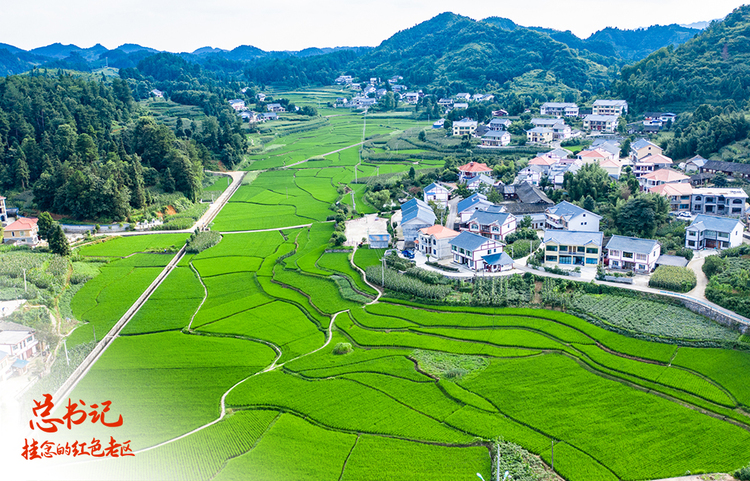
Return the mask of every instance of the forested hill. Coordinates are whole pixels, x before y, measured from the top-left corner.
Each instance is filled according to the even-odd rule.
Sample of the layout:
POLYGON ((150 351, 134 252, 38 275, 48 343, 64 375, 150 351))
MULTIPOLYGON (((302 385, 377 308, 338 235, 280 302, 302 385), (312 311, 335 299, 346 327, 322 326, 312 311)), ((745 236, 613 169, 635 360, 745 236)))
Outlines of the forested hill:
POLYGON ((132 95, 127 81, 115 78, 105 83, 63 74, 51 77, 32 74, 0 78, 0 189, 33 187, 34 201, 39 208, 84 219, 108 218, 123 221, 133 209, 140 209, 151 204, 150 186, 161 186, 166 193, 178 189, 190 200, 195 200, 200 193, 203 168, 215 155, 211 147, 228 149, 239 136, 228 123, 224 129, 215 118, 208 117, 199 130, 178 138, 169 128, 142 114, 132 95))
POLYGON ((750 92, 750 4, 736 9, 721 22, 714 22, 695 38, 676 48, 663 48, 637 63, 622 68, 620 79, 613 84, 612 89, 615 94, 628 100, 632 108, 637 111, 652 110, 667 110, 682 111, 692 109, 703 103, 724 106, 734 103, 737 107, 745 108, 750 92))
POLYGON ((378 47, 356 59, 351 65, 350 70, 362 76, 368 75, 385 77, 395 74, 403 75, 407 84, 431 87, 449 87, 453 90, 496 90, 526 74, 533 74, 535 80, 542 88, 560 83, 569 89, 596 91, 608 85, 611 78, 606 65, 596 62, 604 60, 588 51, 577 52, 546 34, 523 28, 507 30, 486 22, 480 22, 451 13, 443 13, 412 28, 399 32, 383 42, 378 47))

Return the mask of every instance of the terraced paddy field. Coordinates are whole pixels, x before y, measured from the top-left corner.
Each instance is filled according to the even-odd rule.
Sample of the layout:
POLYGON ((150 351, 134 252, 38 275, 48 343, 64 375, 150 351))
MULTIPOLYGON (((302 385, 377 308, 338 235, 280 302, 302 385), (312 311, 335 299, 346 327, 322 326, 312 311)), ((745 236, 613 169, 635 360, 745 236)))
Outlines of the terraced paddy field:
MULTIPOLYGON (((215 229, 225 233, 218 245, 184 258, 74 391, 72 398, 112 400, 112 413, 122 413, 125 421, 116 436, 132 440, 136 457, 88 464, 82 473, 68 466, 80 479, 182 479, 189 480, 280 479, 353 480, 386 479, 474 480, 477 473, 491 480, 494 441, 500 438, 518 444, 551 465, 553 441, 556 474, 570 481, 659 479, 694 472, 729 472, 750 462, 750 351, 683 347, 667 336, 659 344, 621 335, 567 313, 541 309, 430 306, 384 298, 362 279, 357 269, 379 264, 383 251, 326 252, 334 224, 325 221, 339 195, 336 188, 353 180, 352 153, 307 163, 292 169, 261 172, 252 183, 242 186, 216 220, 215 229)), ((95 319, 97 294, 135 269, 159 269, 153 254, 139 254, 103 267, 114 270, 74 301, 95 319)), ((702 331, 697 321, 689 331, 692 339, 721 339, 717 330, 702 331)), ((670 310, 659 324, 682 315, 670 310)))

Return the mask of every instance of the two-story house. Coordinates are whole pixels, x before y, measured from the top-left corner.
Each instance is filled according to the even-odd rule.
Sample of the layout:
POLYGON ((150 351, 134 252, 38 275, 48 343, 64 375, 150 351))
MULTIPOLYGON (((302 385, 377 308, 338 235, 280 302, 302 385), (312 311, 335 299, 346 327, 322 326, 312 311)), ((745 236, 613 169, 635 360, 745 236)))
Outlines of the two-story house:
POLYGON ((267 105, 266 104, 267 111, 270 112, 275 112, 277 113, 286 111, 286 109, 278 103, 272 103, 267 105))
POLYGON ((636 178, 639 178, 646 174, 653 172, 657 170, 667 168, 673 165, 672 159, 661 154, 654 154, 642 158, 636 161, 633 167, 633 173, 636 178))
POLYGON ((546 218, 546 229, 551 230, 558 230, 594 232, 598 232, 601 216, 566 201, 564 201, 556 205, 548 208, 545 210, 546 218))
POLYGON ((462 165, 458 167, 459 173, 459 182, 467 182, 472 179, 482 174, 488 176, 492 176, 492 169, 486 164, 472 161, 466 164, 462 165))
POLYGON ((629 157, 633 163, 651 155, 662 155, 663 149, 657 145, 645 139, 641 138, 632 143, 630 147, 629 157))
POLYGON ((547 115, 559 117, 566 116, 573 117, 577 117, 579 113, 579 107, 574 103, 547 102, 542 104, 540 111, 540 115, 547 115))
POLYGON ((656 268, 656 264, 661 254, 661 245, 655 240, 614 235, 607 244, 606 249, 609 262, 609 267, 613 269, 630 270, 641 273, 650 273, 656 268))
POLYGON ((233 109, 237 112, 241 112, 247 110, 247 108, 245 104, 245 101, 241 99, 233 99, 228 101, 228 102, 233 109))
POLYGON ((694 189, 689 183, 668 183, 649 188, 649 192, 662 195, 668 198, 671 211, 676 212, 689 212, 690 210, 692 193, 694 189))
POLYGON ((592 114, 594 115, 617 116, 626 115, 628 111, 628 103, 624 100, 613 100, 602 99, 594 101, 592 108, 592 114))
POLYGON ((0 350, 4 351, 17 359, 25 361, 29 359, 39 352, 41 347, 38 341, 35 337, 35 329, 12 322, 0 321, 0 350))
POLYGON ((747 193, 741 188, 695 188, 692 192, 691 212, 694 214, 706 214, 736 217, 744 217, 746 210, 746 204, 748 197, 747 193))
POLYGON ((594 267, 599 264, 602 252, 603 233, 599 232, 566 231, 556 230, 546 230, 544 233, 545 265, 554 266, 577 266, 594 267))
POLYGON ((466 224, 477 210, 485 210, 494 204, 488 201, 487 197, 483 194, 479 193, 475 193, 457 203, 457 220, 460 226, 466 224))
POLYGON ((476 131, 478 123, 470 118, 465 118, 461 120, 453 122, 452 127, 452 132, 453 136, 461 136, 466 135, 473 136, 476 131))
POLYGON ((544 127, 535 127, 531 129, 526 131, 527 137, 527 142, 532 143, 548 143, 552 142, 554 133, 552 129, 544 127))
POLYGON ((745 225, 737 219, 701 214, 699 214, 686 229, 686 247, 694 250, 711 249, 724 249, 732 247, 736 247, 742 244, 742 238, 745 225))
POLYGON ((588 130, 609 133, 615 132, 618 122, 618 117, 614 115, 602 115, 593 114, 584 116, 583 124, 583 128, 588 130))
POLYGON ((19 219, 5 227, 3 235, 5 243, 14 243, 34 246, 39 243, 39 238, 37 222, 37 218, 17 218, 19 219))
POLYGON ((450 194, 450 190, 441 184, 436 182, 425 187, 423 193, 425 203, 432 201, 443 207, 447 207, 450 194))
POLYGON ((482 271, 486 269, 486 263, 482 256, 503 253, 503 243, 467 231, 463 231, 449 242, 454 263, 475 271, 482 271))
POLYGON ((506 131, 494 130, 488 130, 482 137, 480 147, 489 148, 493 148, 505 146, 509 145, 511 141, 511 137, 510 133, 506 131))
POLYGON ((509 119, 505 119, 493 118, 487 125, 488 130, 493 131, 504 131, 513 123, 509 119))
POLYGON ((484 211, 479 210, 474 213, 467 223, 467 227, 464 230, 495 240, 502 241, 509 235, 516 231, 517 223, 515 216, 506 212, 501 211, 502 207, 494 206, 484 211))
POLYGON ((441 225, 435 225, 431 227, 422 229, 419 232, 418 247, 419 251, 429 257, 437 258, 438 260, 448 258, 452 255, 451 250, 450 241, 459 235, 460 233, 441 225))
POLYGON ((656 186, 665 184, 684 183, 689 185, 690 177, 683 174, 675 170, 667 168, 664 168, 641 175, 638 179, 642 191, 646 191, 656 186))

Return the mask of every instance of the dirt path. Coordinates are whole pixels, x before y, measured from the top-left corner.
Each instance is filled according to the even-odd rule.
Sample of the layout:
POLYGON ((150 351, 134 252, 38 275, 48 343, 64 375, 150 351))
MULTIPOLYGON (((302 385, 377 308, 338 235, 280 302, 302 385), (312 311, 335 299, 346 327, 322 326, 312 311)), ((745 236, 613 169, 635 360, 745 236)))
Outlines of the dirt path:
MULTIPOLYGON (((362 145, 366 142, 364 141, 358 143, 347 146, 333 151, 316 156, 314 157, 326 156, 331 155, 356 146, 362 145)), ((283 169, 287 169, 307 162, 313 158, 310 158, 305 160, 284 166, 283 169)))

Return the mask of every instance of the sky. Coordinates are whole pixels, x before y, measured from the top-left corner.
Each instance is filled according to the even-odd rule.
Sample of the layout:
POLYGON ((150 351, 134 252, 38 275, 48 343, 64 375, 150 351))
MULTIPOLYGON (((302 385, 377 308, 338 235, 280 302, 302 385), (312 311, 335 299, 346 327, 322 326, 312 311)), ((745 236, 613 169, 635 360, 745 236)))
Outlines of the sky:
POLYGON ((658 24, 685 24, 722 18, 743 3, 735 0, 537 0, 533 2, 504 0, 460 2, 445 0, 124 0, 0 0, 0 41, 27 50, 57 42, 86 48, 100 43, 110 50, 126 42, 174 52, 188 52, 206 46, 230 50, 240 45, 252 45, 265 50, 300 50, 307 47, 376 46, 395 33, 427 20, 442 12, 449 11, 479 20, 491 16, 507 17, 519 25, 544 27, 570 31, 583 38, 607 26, 631 29, 658 24))

